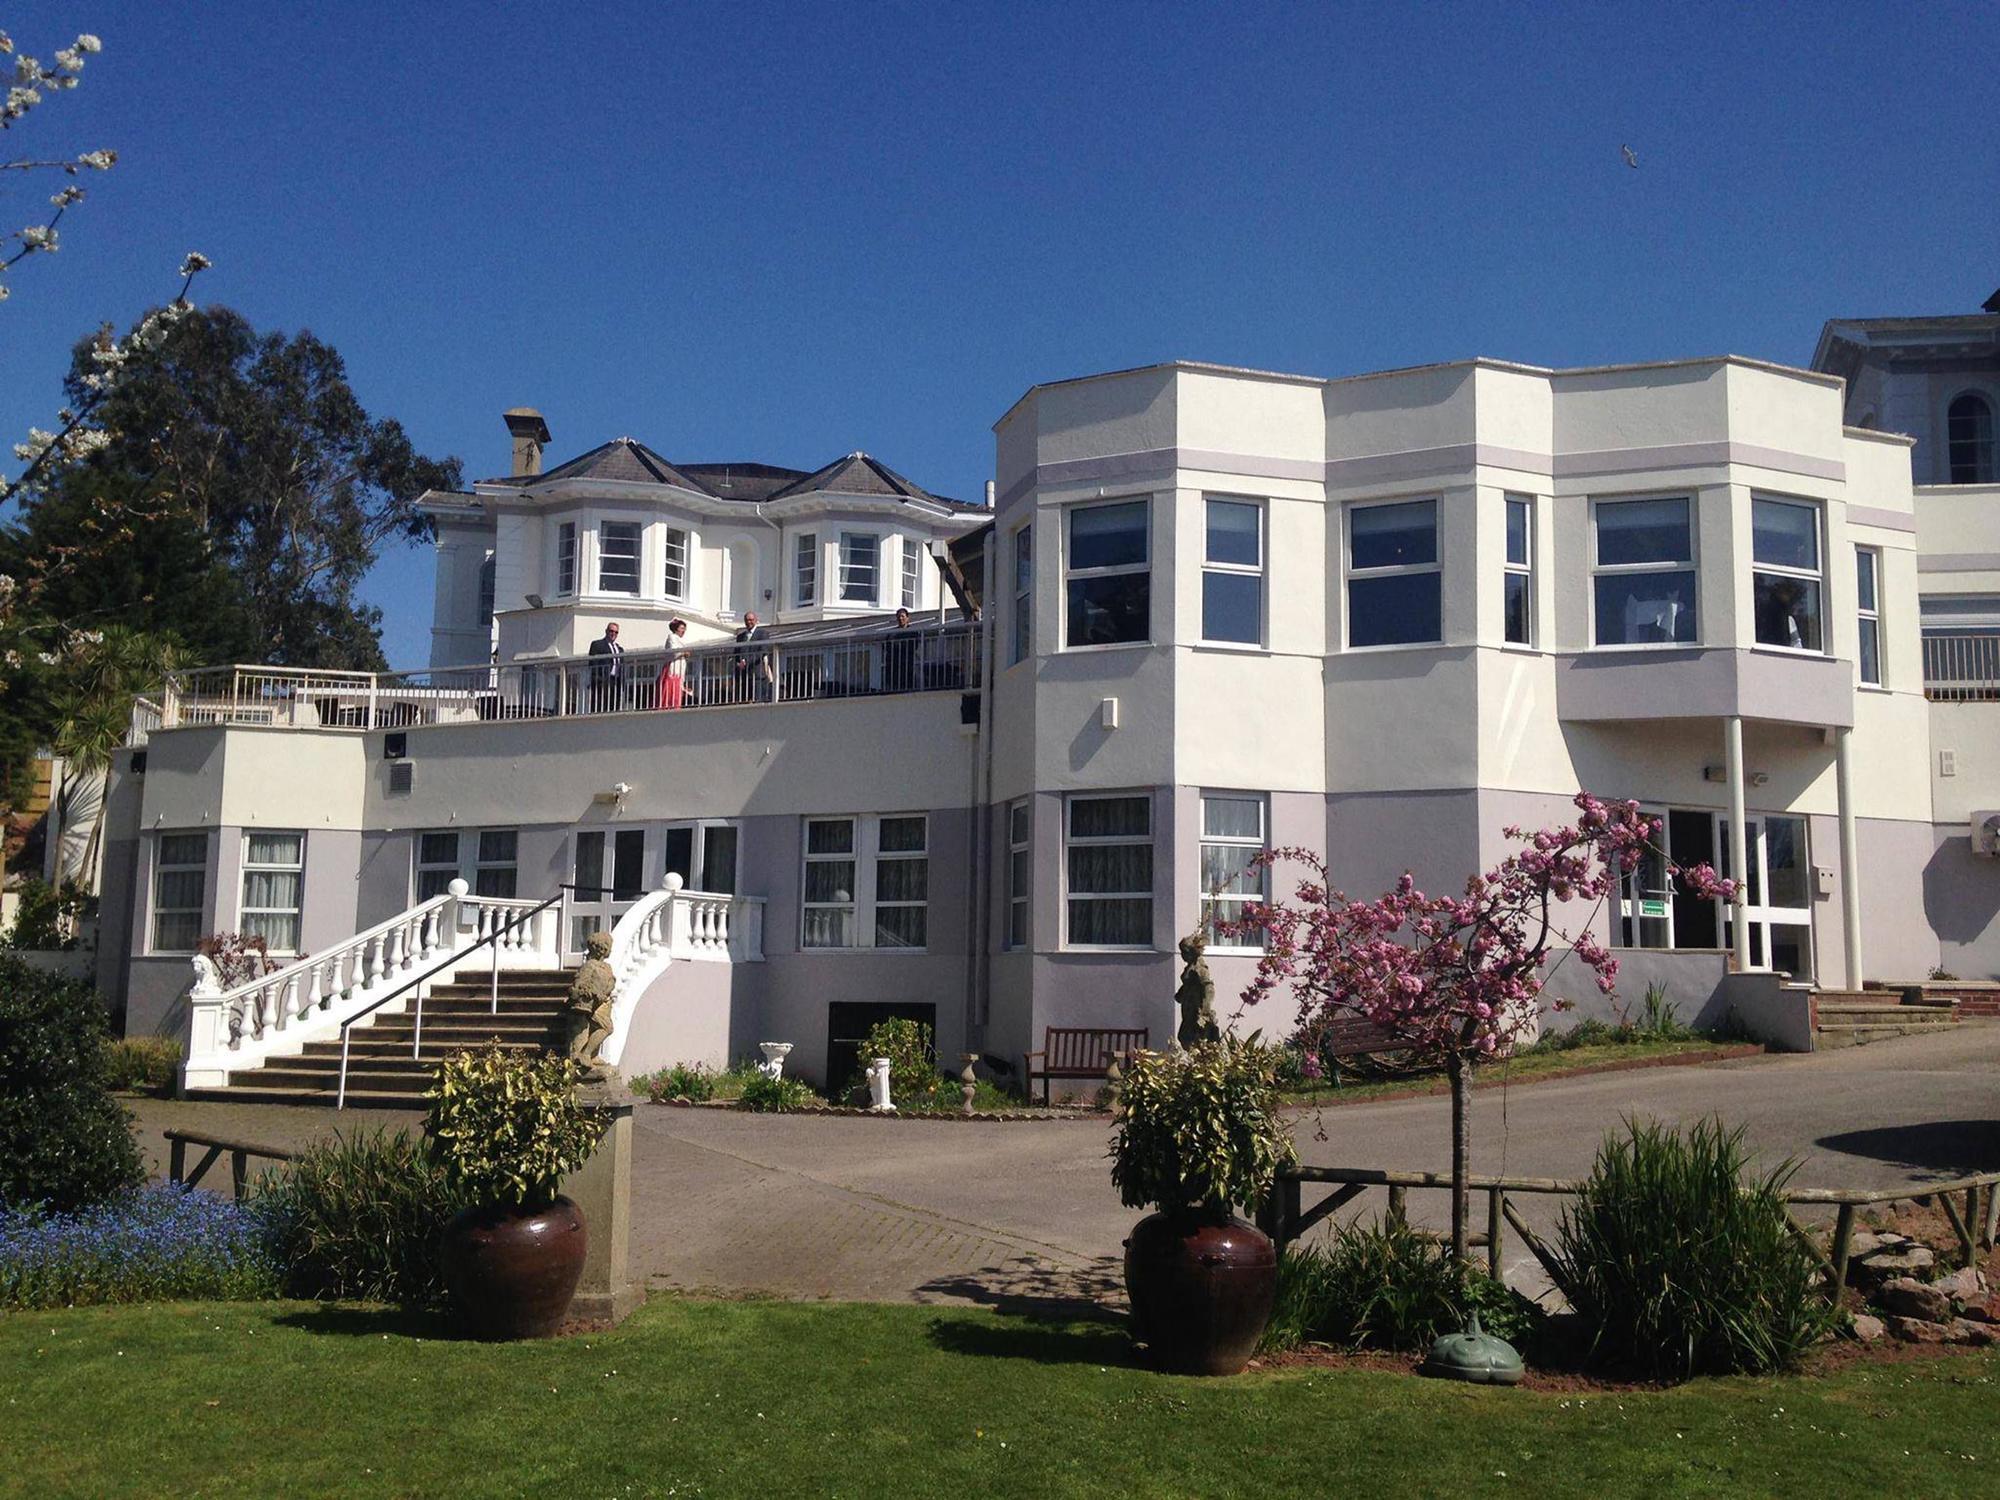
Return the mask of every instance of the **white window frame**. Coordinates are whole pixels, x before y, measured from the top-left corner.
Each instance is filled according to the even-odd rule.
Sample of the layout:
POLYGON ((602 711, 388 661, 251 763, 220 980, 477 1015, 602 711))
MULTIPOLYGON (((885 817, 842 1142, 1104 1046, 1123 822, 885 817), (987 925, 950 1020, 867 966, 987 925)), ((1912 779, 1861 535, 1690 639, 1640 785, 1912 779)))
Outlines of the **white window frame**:
POLYGON ((1268 536, 1268 505, 1258 498, 1224 495, 1203 495, 1202 500, 1202 592, 1199 636, 1203 645, 1238 650, 1261 650, 1267 646, 1269 590, 1266 578, 1269 553, 1268 536), (1206 629, 1206 602, 1207 580, 1212 575, 1256 578, 1258 588, 1255 637, 1248 641, 1208 637, 1206 629), (1221 562, 1208 557, 1208 519, 1210 506, 1226 505, 1249 510, 1256 516, 1257 561, 1253 564, 1221 562))
POLYGON ((1825 508, 1820 502, 1781 495, 1753 494, 1751 500, 1752 521, 1751 558, 1751 641, 1756 650, 1807 656, 1826 656, 1832 649, 1827 578, 1827 533, 1825 508), (1807 581, 1817 584, 1820 643, 1817 647, 1766 642, 1757 638, 1756 597, 1758 575, 1807 581), (1815 555, 1819 565, 1814 569, 1760 562, 1755 556, 1755 509, 1759 502, 1809 511, 1813 518, 1815 555))
POLYGON ((1534 649, 1538 637, 1537 603, 1535 581, 1537 507, 1534 496, 1516 492, 1506 492, 1503 502, 1502 554, 1503 563, 1502 616, 1502 640, 1507 646, 1534 649), (1526 600, 1526 639, 1516 641, 1507 634, 1507 579, 1522 577, 1526 600), (1511 555, 1509 541, 1512 519, 1517 506, 1521 508, 1524 519, 1525 557, 1517 562, 1511 555))
POLYGON ((669 526, 662 530, 662 595, 665 599, 685 603, 690 597, 689 589, 691 548, 691 534, 686 528, 669 526))
MULTIPOLYGON (((298 926, 298 941, 303 941, 304 872, 307 858, 307 835, 304 829, 245 829, 242 838, 242 861, 238 885, 240 896, 237 927, 239 932, 247 931, 249 916, 291 916, 298 926), (297 874, 299 903, 296 907, 253 907, 248 904, 250 878, 254 874, 268 872, 297 874), (296 837, 298 841, 298 861, 294 864, 281 864, 269 862, 253 863, 250 858, 251 839, 259 837, 296 837)), ((293 954, 300 950, 295 946, 287 948, 270 946, 271 953, 293 954)))
POLYGON ((1153 496, 1148 494, 1111 497, 1066 507, 1063 514, 1063 576, 1061 597, 1063 617, 1059 637, 1060 649, 1067 652, 1084 652, 1129 649, 1152 645, 1154 604, 1151 586, 1153 566, 1153 496), (1143 637, 1127 641, 1071 644, 1069 640, 1070 583, 1074 581, 1125 576, 1143 574, 1147 580, 1147 630, 1143 637), (1084 568, 1072 567, 1074 517, 1083 511, 1133 505, 1141 507, 1145 522, 1145 555, 1139 562, 1084 568))
POLYGON ((804 608, 815 607, 818 602, 818 579, 820 567, 818 532, 801 532, 794 535, 793 556, 793 590, 795 607, 804 608))
POLYGON ((1943 403, 1944 479, 1949 484, 1988 484, 2000 479, 2000 401, 1991 393, 1978 387, 1966 387, 1951 394, 1943 403), (1986 429, 1981 452, 1981 440, 1976 432, 1971 441, 1973 478, 1961 481, 1956 476, 1950 426, 1952 408, 1969 397, 1983 406, 1986 429))
POLYGON ((872 859, 867 888, 871 896, 868 923, 871 945, 881 950, 899 952, 928 952, 929 872, 928 815, 920 813, 878 815, 870 818, 872 859), (925 896, 920 900, 887 900, 881 896, 881 879, 884 866, 894 864, 923 864, 925 896), (883 943, 879 917, 883 911, 907 911, 922 910, 923 943, 883 943), (924 840, 918 849, 889 851, 882 847, 882 829, 890 822, 914 822, 920 825, 924 840))
POLYGON ((1854 548, 1856 556, 1856 591, 1857 639, 1856 672, 1858 684, 1865 687, 1878 688, 1885 686, 1886 666, 1883 650, 1882 573, 1882 551, 1878 546, 1858 545, 1854 548), (1865 655, 1860 648, 1860 642, 1871 630, 1875 641, 1875 675, 1872 679, 1865 675, 1865 655), (1864 592, 1861 584, 1864 567, 1871 587, 1864 592), (1867 593, 1873 594, 1873 605, 1865 601, 1867 593))
POLYGON ((623 598, 642 598, 644 570, 644 525, 638 521, 604 518, 596 523, 595 591, 599 596, 623 598), (632 587, 628 589, 611 587, 606 583, 607 535, 614 527, 630 533, 632 539, 631 566, 632 587))
POLYGON ((417 831, 412 850, 412 879, 410 896, 413 905, 442 893, 451 880, 462 878, 461 852, 463 845, 462 829, 422 829, 417 831), (450 860, 425 858, 426 839, 451 839, 450 860), (446 874, 443 886, 427 895, 424 890, 425 875, 446 874))
POLYGON ((1069 853, 1075 847, 1146 845, 1154 851, 1153 886, 1158 887, 1158 819, 1151 794, 1145 791, 1071 794, 1064 799, 1062 835, 1063 929, 1065 950, 1083 951, 1138 952, 1158 951, 1150 934, 1145 942, 1109 944, 1077 942, 1072 936, 1071 905, 1077 901, 1145 900, 1148 908, 1148 927, 1157 920, 1157 896, 1154 888, 1143 891, 1074 893, 1070 888, 1069 853), (1074 807, 1091 801, 1139 801, 1147 808, 1147 831, 1143 836, 1131 834, 1079 837, 1073 834, 1074 807))
POLYGON ((1703 644, 1701 612, 1701 546, 1698 499, 1693 491, 1674 491, 1657 494, 1639 494, 1591 497, 1589 509, 1589 550, 1590 564, 1587 597, 1589 650, 1628 651, 1694 650, 1703 644), (1597 578, 1604 576, 1688 572, 1694 576, 1694 589, 1691 611, 1695 622, 1693 639, 1686 641, 1605 643, 1598 640, 1597 601, 1597 578), (1686 506, 1690 559, 1683 561, 1601 564, 1598 559, 1598 515, 1603 508, 1627 503, 1678 499, 1686 506))
POLYGON ((154 865, 151 882, 151 909, 147 926, 148 952, 164 954, 193 953, 203 934, 201 930, 206 918, 209 890, 208 878, 210 843, 206 830, 165 830, 158 835, 154 847, 154 865), (161 899, 161 883, 163 875, 191 873, 200 876, 199 897, 194 906, 165 906, 161 899), (185 947, 163 945, 159 936, 159 921, 162 916, 183 917, 192 914, 194 940, 185 947), (169 840, 183 839, 199 845, 199 859, 168 862, 165 857, 169 840))
POLYGON ((1344 650, 1351 652, 1395 651, 1430 648, 1442 644, 1445 638, 1443 573, 1445 560, 1440 498, 1431 494, 1347 503, 1342 528, 1344 548, 1341 599, 1344 650), (1352 585, 1357 580, 1365 582, 1398 577, 1415 577, 1435 574, 1440 576, 1438 634, 1429 640, 1376 643, 1358 646, 1353 644, 1352 585), (1356 512, 1393 506, 1408 506, 1430 504, 1433 539, 1433 561, 1424 563, 1356 567, 1353 561, 1353 523, 1356 512))
POLYGON ((800 947, 803 952, 848 951, 860 946, 861 832, 857 816, 841 817, 806 817, 801 826, 800 947), (809 872, 814 864, 845 863, 851 868, 846 902, 811 900, 809 872), (810 917, 815 911, 845 911, 848 919, 848 942, 837 944, 811 942, 810 917), (811 830, 815 824, 845 824, 850 833, 846 852, 814 853, 811 846, 811 830))
POLYGON ((840 603, 878 606, 882 588, 882 569, 881 565, 882 537, 878 533, 861 530, 843 530, 839 535, 837 587, 840 603), (865 564, 851 555, 856 544, 865 544, 868 555, 865 564), (865 594, 853 592, 860 584, 865 573, 867 589, 865 594))
POLYGON ((1033 588, 1034 568, 1033 543, 1034 523, 1031 518, 1011 533, 1013 576, 1011 594, 1013 608, 1010 664, 1017 664, 1033 655, 1033 588))
POLYGON ((803 953, 869 952, 884 955, 929 953, 928 912, 933 903, 928 881, 929 849, 927 812, 904 812, 804 817, 801 824, 800 949, 803 953), (923 861, 926 866, 926 895, 922 901, 882 901, 878 896, 880 868, 884 863, 923 861), (876 922, 878 910, 920 907, 926 909, 924 946, 891 945, 879 942, 876 922), (811 865, 841 862, 852 866, 853 878, 846 902, 807 900, 808 874, 811 865), (882 823, 915 819, 923 824, 925 842, 922 851, 881 851, 882 823), (808 943, 809 915, 817 911, 847 912, 849 941, 843 944, 808 943), (846 824, 850 832, 850 850, 845 853, 811 853, 810 829, 814 824, 846 824))
POLYGON ((578 522, 572 520, 558 523, 556 541, 555 593, 562 597, 575 597, 578 592, 580 558, 578 522))
MULTIPOLYGON (((1270 847, 1270 804, 1268 795, 1258 792, 1203 789, 1199 796, 1197 838, 1196 880, 1203 925, 1209 935, 1209 946, 1217 951, 1259 953, 1265 950, 1262 943, 1245 942, 1240 937, 1218 934, 1213 923, 1212 902, 1202 874, 1206 864, 1206 850, 1211 847, 1266 852, 1270 847), (1255 803, 1259 810, 1259 830, 1254 838, 1231 835, 1212 835, 1207 832, 1206 804, 1212 799, 1255 803)), ((1260 891, 1256 896, 1223 896, 1223 901, 1233 904, 1260 901, 1268 904, 1270 899, 1270 868, 1268 863, 1259 869, 1260 891)))
POLYGON ((921 544, 918 538, 906 535, 901 538, 900 579, 900 606, 915 612, 920 607, 921 589, 920 550, 921 544))
POLYGON ((519 832, 517 828, 497 827, 469 831, 471 835, 471 874, 468 881, 474 895, 513 900, 518 889, 519 875, 519 832), (501 835, 510 836, 513 841, 512 853, 504 859, 495 854, 489 856, 487 839, 501 835), (488 872, 507 871, 506 890, 490 889, 485 877, 488 872))
POLYGON ((1027 798, 1010 803, 1007 809, 1007 893, 1008 905, 1007 924, 1003 934, 1003 947, 1009 951, 1029 948, 1031 942, 1032 842, 1032 804, 1027 798))

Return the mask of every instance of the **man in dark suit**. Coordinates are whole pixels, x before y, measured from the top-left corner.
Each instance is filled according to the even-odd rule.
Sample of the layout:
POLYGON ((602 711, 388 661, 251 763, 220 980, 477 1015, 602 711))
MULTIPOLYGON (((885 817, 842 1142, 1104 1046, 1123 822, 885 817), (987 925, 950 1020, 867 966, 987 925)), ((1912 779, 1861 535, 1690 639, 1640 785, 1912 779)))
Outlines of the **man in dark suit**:
POLYGON ((745 612, 743 626, 734 637, 738 649, 732 664, 734 694, 732 701, 740 704, 774 699, 775 677, 769 649, 756 612, 745 612))
POLYGON ((624 651, 618 640, 620 627, 615 621, 606 624, 604 636, 590 644, 588 651, 590 658, 591 709, 597 712, 611 711, 620 707, 624 677, 622 658, 624 651))

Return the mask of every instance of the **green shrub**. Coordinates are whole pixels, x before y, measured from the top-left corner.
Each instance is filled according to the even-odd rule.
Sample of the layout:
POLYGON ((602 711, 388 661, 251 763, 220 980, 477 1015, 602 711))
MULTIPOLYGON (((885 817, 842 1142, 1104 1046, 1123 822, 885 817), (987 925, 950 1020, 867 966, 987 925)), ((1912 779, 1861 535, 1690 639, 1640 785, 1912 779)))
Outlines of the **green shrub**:
POLYGON ((740 1098, 742 1107, 755 1112, 792 1112, 807 1108, 819 1101, 804 1081, 785 1075, 773 1079, 760 1072, 745 1082, 740 1098))
POLYGON ((96 914, 99 899, 70 882, 58 887, 33 878, 21 882, 14 918, 0 945, 19 950, 73 950, 78 946, 80 926, 96 914))
POLYGON ((1797 1168, 1787 1161, 1762 1178, 1746 1180, 1742 1130, 1703 1120, 1686 1130, 1629 1121, 1626 1135, 1606 1137, 1590 1175, 1557 1230, 1556 1255, 1564 1290, 1583 1323, 1595 1361, 1661 1378, 1793 1369, 1808 1349, 1832 1330, 1836 1316, 1820 1287, 1817 1261, 1792 1231, 1780 1192, 1797 1168))
POLYGON ((116 1194, 72 1213, 49 1213, 37 1208, 0 1210, 0 1308, 45 1308, 154 1300, 247 1299, 278 1295, 278 1271, 265 1221, 253 1208, 203 1192, 164 1183, 116 1194))
POLYGON ((1290 1133, 1279 1114, 1274 1055, 1255 1041, 1226 1038, 1179 1053, 1140 1052, 1126 1070, 1122 1096, 1125 1113, 1111 1146, 1113 1181, 1127 1207, 1156 1205, 1165 1210, 1227 1211, 1233 1204, 1254 1208, 1266 1195, 1278 1169, 1296 1159, 1290 1133))
POLYGON ((0 1209, 39 1204, 54 1212, 70 1212, 143 1182, 145 1173, 125 1111, 108 1090, 105 1056, 104 1004, 89 985, 34 969, 0 953, 0 1209))
POLYGON ((1350 1225, 1326 1247, 1289 1247, 1280 1259, 1278 1298, 1261 1347, 1279 1351, 1315 1341, 1349 1349, 1422 1351, 1443 1334, 1461 1331, 1475 1311, 1486 1330, 1521 1347, 1533 1345, 1544 1317, 1540 1307, 1474 1267, 1465 1268, 1462 1277, 1454 1266, 1449 1245, 1425 1238, 1403 1223, 1392 1221, 1374 1225, 1350 1225))
POLYGON ((429 1143, 402 1130, 391 1133, 379 1127, 371 1132, 338 1137, 312 1146, 270 1177, 255 1201, 268 1222, 288 1295, 310 1298, 354 1298, 393 1302, 419 1308, 440 1305, 444 1291, 438 1257, 440 1229, 471 1200, 450 1182, 429 1143))
POLYGON ((105 1046, 106 1085, 115 1090, 163 1094, 173 1088, 183 1055, 180 1044, 170 1039, 157 1037, 109 1039, 105 1046))
MULTIPOLYGON (((891 1103, 904 1110, 931 1110, 957 1103, 959 1096, 955 1083, 948 1090, 934 1050, 932 1029, 927 1023, 897 1018, 879 1022, 871 1029, 861 1048, 860 1061, 864 1070, 876 1058, 887 1057, 890 1061, 891 1103)), ((865 1095, 865 1074, 853 1085, 865 1095)))
POLYGON ((717 1091, 718 1074, 715 1069, 704 1063, 679 1063, 635 1079, 633 1084, 655 1103, 684 1099, 697 1103, 706 1102, 714 1098, 717 1091))
POLYGON ((470 1203, 533 1207, 549 1203, 558 1193, 562 1179, 590 1157, 603 1130, 604 1120, 576 1096, 584 1067, 571 1058, 509 1052, 495 1047, 446 1055, 433 1090, 424 1132, 450 1186, 470 1203))

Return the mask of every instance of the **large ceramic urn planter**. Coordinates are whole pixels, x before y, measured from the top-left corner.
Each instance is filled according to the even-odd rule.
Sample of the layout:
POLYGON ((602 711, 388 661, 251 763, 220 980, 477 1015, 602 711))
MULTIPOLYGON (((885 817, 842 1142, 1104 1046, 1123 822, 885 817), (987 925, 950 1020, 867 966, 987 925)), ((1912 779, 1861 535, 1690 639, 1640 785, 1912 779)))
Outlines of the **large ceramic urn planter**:
POLYGON ((1225 1375, 1241 1372, 1253 1354, 1271 1315, 1277 1288, 1277 1254, 1272 1241, 1252 1224, 1230 1214, 1186 1212, 1158 1212, 1138 1222, 1126 1242, 1125 1269, 1135 1335, 1148 1346, 1154 1363, 1165 1370, 1188 1374, 1225 1375))
POLYGON ((442 1267, 454 1319, 465 1332, 476 1338, 506 1340, 550 1337, 560 1331, 584 1269, 588 1233, 580 1211, 570 1199, 559 1196, 537 1209, 480 1205, 462 1211, 447 1224, 442 1237, 442 1267))

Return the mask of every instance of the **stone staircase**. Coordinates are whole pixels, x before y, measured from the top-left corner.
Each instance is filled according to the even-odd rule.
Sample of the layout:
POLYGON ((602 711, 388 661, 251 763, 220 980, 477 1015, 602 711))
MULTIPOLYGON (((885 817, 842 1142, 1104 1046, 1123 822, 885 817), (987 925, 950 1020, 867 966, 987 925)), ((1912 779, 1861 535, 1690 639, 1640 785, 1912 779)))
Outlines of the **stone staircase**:
MULTIPOLYGON (((355 1026, 350 1035, 346 1104, 347 1108, 422 1110, 441 1055, 496 1043, 504 1049, 535 1052, 560 1050, 566 1040, 562 1014, 573 975, 561 970, 501 970, 497 1012, 493 1011, 488 979, 438 983, 423 1002, 420 1058, 411 1056, 416 1020, 414 1001, 396 1013, 378 1013, 372 1022, 355 1026)), ((337 1038, 306 1043, 300 1056, 277 1057, 237 1075, 225 1086, 189 1090, 190 1099, 332 1107, 338 1096, 342 1044, 337 1038)))
POLYGON ((1910 999, 1892 990, 1846 991, 1816 990, 1815 1050, 1827 1050, 1934 1031, 1957 1024, 1957 1003, 1948 999, 1910 999))

